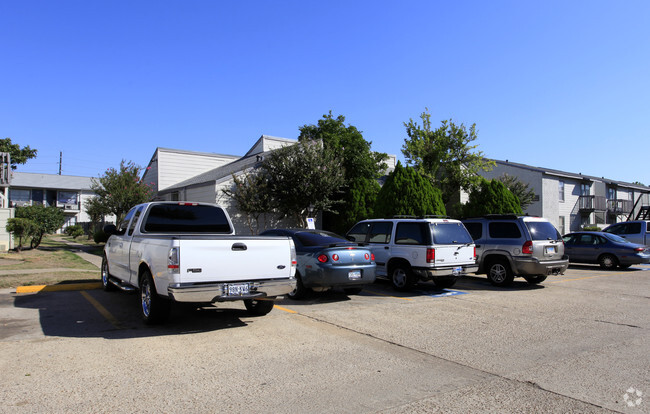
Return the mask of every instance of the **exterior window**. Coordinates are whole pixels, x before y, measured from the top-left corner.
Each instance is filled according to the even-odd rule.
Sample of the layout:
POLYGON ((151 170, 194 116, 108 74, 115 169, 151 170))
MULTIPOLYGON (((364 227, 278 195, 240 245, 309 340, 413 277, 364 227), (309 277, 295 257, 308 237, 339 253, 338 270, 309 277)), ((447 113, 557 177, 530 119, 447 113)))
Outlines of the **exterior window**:
POLYGON ((565 216, 560 216, 559 219, 559 225, 560 229, 559 230, 561 234, 565 234, 566 233, 565 228, 566 223, 565 218, 565 216))
POLYGON ((616 200, 617 198, 617 193, 615 188, 608 188, 607 198, 610 200, 616 200))
POLYGON ((390 242, 392 229, 392 223, 388 222, 379 222, 373 224, 369 236, 369 243, 379 243, 386 244, 390 242))
POLYGON ((171 193, 171 201, 179 201, 180 199, 179 194, 180 193, 176 191, 171 193))
POLYGON ((396 228, 395 243, 398 244, 421 245, 429 244, 427 235, 429 232, 426 223, 408 222, 398 223, 396 228))
POLYGON ((558 184, 559 184, 559 200, 560 202, 564 202, 565 200, 565 185, 564 181, 560 180, 558 184))
POLYGON ((588 183, 584 183, 582 184, 581 185, 581 195, 584 196, 589 196, 591 192, 590 189, 591 185, 588 183))
POLYGON ((10 189, 9 196, 10 202, 12 207, 17 206, 22 206, 29 205, 31 200, 30 194, 30 190, 26 190, 10 189))
POLYGON ((492 238, 511 238, 516 239, 521 237, 521 233, 516 223, 508 222, 493 222, 488 224, 488 228, 489 236, 492 238))
POLYGON ((60 191, 59 190, 57 200, 59 204, 70 205, 77 205, 78 201, 78 192, 60 191))

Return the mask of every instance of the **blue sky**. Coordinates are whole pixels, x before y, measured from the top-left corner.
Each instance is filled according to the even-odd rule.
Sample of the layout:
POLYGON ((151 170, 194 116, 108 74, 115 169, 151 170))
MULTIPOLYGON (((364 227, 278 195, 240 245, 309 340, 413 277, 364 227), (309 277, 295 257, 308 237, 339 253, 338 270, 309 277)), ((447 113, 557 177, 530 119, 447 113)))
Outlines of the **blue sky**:
POLYGON ((157 147, 243 155, 262 134, 296 139, 301 125, 314 124, 330 110, 361 130, 375 150, 399 155, 406 135, 403 123, 429 107, 435 125, 444 118, 478 127, 477 146, 487 157, 650 185, 650 169, 647 164, 650 135, 647 124, 650 117, 650 2, 646 1, 304 1, 0 1, 0 137, 38 149, 38 156, 17 171, 58 173, 59 151, 63 152, 63 174, 97 177, 126 158, 145 168, 157 147))

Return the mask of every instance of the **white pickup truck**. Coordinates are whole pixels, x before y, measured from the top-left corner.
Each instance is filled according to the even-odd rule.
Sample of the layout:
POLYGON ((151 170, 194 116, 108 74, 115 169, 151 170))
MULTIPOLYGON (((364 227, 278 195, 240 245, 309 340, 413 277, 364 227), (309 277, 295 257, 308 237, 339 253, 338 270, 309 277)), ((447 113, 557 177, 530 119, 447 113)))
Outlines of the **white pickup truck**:
POLYGON ((142 315, 145 323, 149 324, 164 321, 168 315, 172 301, 204 304, 239 300, 243 300, 247 310, 254 315, 264 315, 271 311, 275 297, 291 292, 295 288, 296 254, 293 241, 286 237, 235 236, 231 220, 225 210, 215 204, 176 202, 152 202, 138 205, 132 208, 118 227, 110 225, 103 230, 110 235, 105 247, 101 273, 103 288, 108 291, 117 288, 128 291, 140 290, 142 315))

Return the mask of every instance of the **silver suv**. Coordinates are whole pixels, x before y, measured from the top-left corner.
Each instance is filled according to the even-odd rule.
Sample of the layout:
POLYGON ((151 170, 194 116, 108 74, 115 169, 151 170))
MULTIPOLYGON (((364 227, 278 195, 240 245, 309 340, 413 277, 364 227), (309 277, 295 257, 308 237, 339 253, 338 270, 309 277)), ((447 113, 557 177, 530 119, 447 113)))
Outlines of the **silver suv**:
POLYGON ((347 238, 352 241, 369 244, 375 258, 377 276, 388 277, 396 290, 408 290, 420 280, 431 280, 440 288, 451 287, 461 275, 477 271, 474 243, 469 233, 459 220, 436 218, 398 218, 391 219, 372 219, 359 222, 347 233, 347 238))
POLYGON ((568 266, 568 257, 564 253, 564 244, 561 236, 555 227, 546 219, 537 217, 509 215, 489 215, 479 218, 463 219, 462 221, 472 236, 476 245, 479 273, 486 273, 489 280, 494 286, 506 286, 512 283, 515 276, 522 276, 531 284, 537 284, 542 282, 550 275, 564 274, 568 266))

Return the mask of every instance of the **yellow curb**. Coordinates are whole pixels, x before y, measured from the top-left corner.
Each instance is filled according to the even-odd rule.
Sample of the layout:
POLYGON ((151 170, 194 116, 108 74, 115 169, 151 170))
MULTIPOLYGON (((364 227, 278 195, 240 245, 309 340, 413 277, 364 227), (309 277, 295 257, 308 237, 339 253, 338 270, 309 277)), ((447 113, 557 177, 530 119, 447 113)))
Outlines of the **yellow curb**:
POLYGON ((101 282, 91 282, 89 283, 76 283, 72 284, 50 285, 20 286, 16 288, 16 293, 30 293, 45 292, 64 291, 87 290, 94 289, 98 289, 102 287, 101 282))

